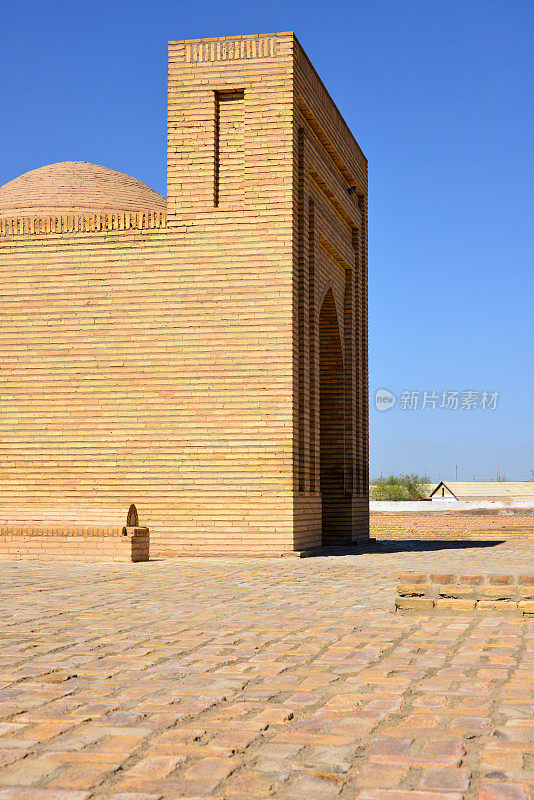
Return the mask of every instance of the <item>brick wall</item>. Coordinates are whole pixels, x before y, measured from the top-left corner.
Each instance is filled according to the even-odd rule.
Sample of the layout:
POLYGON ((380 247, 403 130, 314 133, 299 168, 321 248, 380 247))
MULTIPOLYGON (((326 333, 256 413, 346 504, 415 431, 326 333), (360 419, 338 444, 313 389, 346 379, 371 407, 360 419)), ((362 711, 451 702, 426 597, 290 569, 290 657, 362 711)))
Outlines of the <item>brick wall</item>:
MULTIPOLYGON (((294 339, 295 499, 295 520, 296 540, 302 548, 321 544, 321 524, 325 530, 324 543, 364 540, 369 536, 368 519, 367 275, 367 162, 299 43, 295 40, 294 75, 294 153, 293 180, 295 188, 293 256, 294 272, 293 309, 295 334, 294 339), (321 350, 325 349, 323 364, 328 362, 327 352, 336 336, 321 338, 320 314, 325 302, 330 305, 332 300, 343 360, 342 395, 338 400, 338 415, 342 430, 342 453, 338 453, 334 437, 323 441, 320 434, 321 350), (338 471, 337 486, 331 488, 331 501, 321 504, 321 457, 338 471)), ((328 383, 333 379, 327 370, 324 374, 328 383)))
POLYGON ((59 560, 140 562, 149 560, 149 530, 142 528, 129 528, 119 533, 97 533, 86 530, 59 531, 57 528, 48 530, 39 529, 33 530, 12 528, 0 531, 0 559, 24 559, 50 561, 59 560))
POLYGON ((293 34, 272 35, 169 43, 168 166, 167 215, 162 225, 147 226, 122 214, 116 226, 80 223, 10 226, 0 230, 0 258, 3 280, 0 377, 3 413, 0 423, 0 503, 77 504, 126 503, 134 495, 141 520, 150 527, 152 554, 200 553, 275 554, 321 544, 319 314, 328 291, 333 294, 343 358, 343 501, 350 512, 347 525, 353 540, 367 537, 367 392, 366 161, 293 34))
POLYGON ((395 601, 396 609, 402 611, 452 611, 519 612, 526 615, 534 614, 534 575, 492 574, 484 575, 432 574, 408 573, 400 576, 400 581, 397 587, 398 596, 395 601))
POLYGON ((400 513, 370 512, 370 529, 372 537, 385 540, 420 539, 497 540, 505 538, 534 539, 534 510, 514 509, 504 510, 478 509, 473 511, 427 512, 400 513))

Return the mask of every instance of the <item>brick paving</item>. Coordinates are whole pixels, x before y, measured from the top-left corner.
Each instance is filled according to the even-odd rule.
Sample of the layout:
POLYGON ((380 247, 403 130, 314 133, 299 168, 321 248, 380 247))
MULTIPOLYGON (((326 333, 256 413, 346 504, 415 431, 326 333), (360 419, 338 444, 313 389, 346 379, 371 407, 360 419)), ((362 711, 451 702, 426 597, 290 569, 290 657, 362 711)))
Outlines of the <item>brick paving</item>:
POLYGON ((173 559, 137 564, 6 562, 0 564, 0 593, 3 612, 0 684, 0 800, 198 800, 202 798, 306 800, 530 800, 534 778, 534 622, 518 617, 479 615, 406 616, 392 613, 397 577, 405 571, 533 572, 533 542, 490 545, 389 542, 366 552, 305 559, 173 559))

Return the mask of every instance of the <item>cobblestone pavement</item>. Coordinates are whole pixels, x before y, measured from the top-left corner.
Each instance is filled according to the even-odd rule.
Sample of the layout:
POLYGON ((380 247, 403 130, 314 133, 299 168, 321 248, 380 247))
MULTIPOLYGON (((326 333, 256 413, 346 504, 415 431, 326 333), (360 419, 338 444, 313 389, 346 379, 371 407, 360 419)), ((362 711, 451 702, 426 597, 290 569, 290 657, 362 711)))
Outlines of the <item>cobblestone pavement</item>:
POLYGON ((392 613, 396 579, 404 571, 533 572, 534 542, 510 543, 481 547, 389 542, 370 552, 303 559, 176 559, 135 564, 0 562, 0 591, 3 614, 0 686, 0 800, 165 800, 213 798, 248 800, 272 797, 286 800, 529 800, 534 780, 534 622, 512 616, 405 616, 392 613))

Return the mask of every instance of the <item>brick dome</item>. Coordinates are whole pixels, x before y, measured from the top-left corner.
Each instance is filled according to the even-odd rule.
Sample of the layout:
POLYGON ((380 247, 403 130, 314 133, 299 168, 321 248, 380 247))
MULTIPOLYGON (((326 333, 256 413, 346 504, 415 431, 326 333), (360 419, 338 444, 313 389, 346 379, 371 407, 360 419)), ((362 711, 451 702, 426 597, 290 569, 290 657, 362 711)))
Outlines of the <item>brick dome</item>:
POLYGON ((0 187, 0 218, 56 216, 71 214, 149 211, 166 211, 166 198, 135 178, 108 168, 81 161, 67 161, 41 167, 26 173, 0 187))

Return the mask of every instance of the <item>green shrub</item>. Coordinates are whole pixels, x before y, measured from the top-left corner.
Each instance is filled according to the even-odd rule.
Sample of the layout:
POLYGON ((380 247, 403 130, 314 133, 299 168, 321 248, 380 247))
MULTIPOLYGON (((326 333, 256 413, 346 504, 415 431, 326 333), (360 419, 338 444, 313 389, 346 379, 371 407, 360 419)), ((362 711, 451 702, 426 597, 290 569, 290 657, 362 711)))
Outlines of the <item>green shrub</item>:
POLYGON ((370 487, 370 497, 374 500, 397 501, 410 501, 427 499, 429 495, 429 479, 415 474, 403 474, 399 475, 391 475, 385 478, 378 479, 374 485, 370 487))

